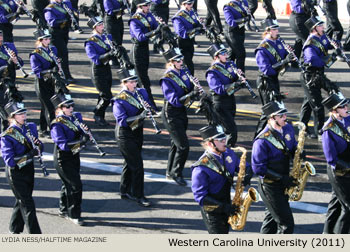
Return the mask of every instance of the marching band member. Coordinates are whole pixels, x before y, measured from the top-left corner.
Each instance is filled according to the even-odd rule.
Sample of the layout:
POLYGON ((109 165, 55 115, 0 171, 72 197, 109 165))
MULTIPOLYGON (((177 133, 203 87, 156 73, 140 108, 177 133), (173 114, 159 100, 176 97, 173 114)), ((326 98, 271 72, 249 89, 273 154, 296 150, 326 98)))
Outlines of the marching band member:
POLYGON ((287 110, 282 102, 271 101, 262 107, 263 112, 268 118, 268 124, 255 139, 252 150, 252 168, 254 173, 260 176, 259 181, 258 190, 266 206, 265 217, 260 232, 268 234, 289 234, 294 232, 294 221, 291 209, 288 201, 290 197, 285 193, 285 189, 296 185, 292 177, 289 176, 289 171, 290 159, 296 150, 297 142, 295 138, 294 130, 292 125, 287 123, 286 118, 287 110))
POLYGON ((211 91, 213 95, 214 108, 219 118, 221 124, 224 128, 227 135, 226 144, 229 147, 234 147, 237 141, 237 127, 234 119, 236 112, 236 103, 234 93, 241 87, 241 83, 237 81, 238 77, 235 73, 233 67, 236 67, 233 61, 227 59, 228 57, 227 51, 223 44, 212 44, 207 50, 214 60, 211 66, 206 73, 206 78, 211 91))
POLYGON ((188 126, 187 107, 195 97, 199 96, 199 92, 198 88, 194 88, 186 72, 189 69, 182 69, 183 63, 183 56, 171 48, 163 54, 167 62, 167 69, 160 81, 160 83, 164 97, 164 105, 161 116, 165 127, 169 132, 171 139, 171 145, 169 152, 166 176, 168 179, 172 179, 179 185, 184 186, 187 184, 183 177, 183 171, 189 152, 189 144, 186 132, 188 126))
POLYGON ((203 28, 196 16, 193 9, 194 0, 180 0, 181 8, 175 15, 172 19, 173 24, 175 33, 178 35, 179 48, 181 49, 181 53, 184 57, 184 62, 190 71, 191 74, 194 75, 194 65, 192 60, 194 53, 194 37, 198 34, 200 34, 204 32, 203 28))
POLYGON ((324 22, 317 17, 312 17, 305 22, 305 25, 311 33, 303 46, 304 64, 306 67, 306 73, 302 74, 301 83, 304 89, 304 101, 301 108, 300 117, 300 121, 307 125, 311 116, 311 112, 313 112, 314 120, 314 130, 307 129, 308 136, 311 138, 317 138, 321 141, 321 132, 325 118, 323 105, 321 104, 322 98, 321 89, 325 90, 329 93, 334 91, 338 91, 337 85, 329 80, 324 73, 325 67, 329 68, 336 60, 337 53, 333 52, 333 54, 328 54, 328 50, 333 48, 329 41, 324 33, 324 28, 323 24, 324 22))
POLYGON ((49 136, 48 126, 50 125, 51 121, 55 119, 55 109, 50 99, 55 93, 55 80, 52 76, 52 73, 56 72, 57 74, 58 69, 53 58, 52 59, 52 54, 57 57, 57 51, 56 47, 50 45, 51 40, 51 36, 47 30, 37 30, 34 34, 36 38, 36 48, 30 55, 30 61, 32 70, 35 75, 35 81, 34 85, 36 93, 39 99, 41 104, 40 123, 40 136, 49 136))
POLYGON ((322 140, 323 150, 327 163, 327 172, 329 180, 332 186, 332 192, 331 199, 329 203, 323 233, 330 234, 348 234, 350 231, 350 198, 348 194, 350 187, 350 118, 347 110, 349 101, 339 92, 331 95, 323 100, 322 103, 330 112, 330 116, 323 128, 322 140))
POLYGON ((134 70, 127 70, 123 68, 118 71, 119 78, 123 88, 121 92, 112 100, 113 104, 113 113, 116 119, 117 125, 115 130, 118 144, 121 152, 124 158, 123 170, 121 176, 120 189, 121 199, 136 201, 140 206, 147 207, 151 206, 151 202, 144 196, 144 171, 142 155, 143 135, 143 121, 149 115, 143 106, 139 96, 145 101, 145 106, 150 108, 150 100, 145 89, 136 87, 138 77, 135 75, 134 70))
POLYGON ((151 83, 148 75, 149 61, 149 43, 150 39, 161 32, 162 25, 157 22, 155 18, 149 10, 151 1, 149 0, 135 0, 133 1, 137 7, 137 12, 133 15, 129 21, 131 40, 133 44, 131 52, 132 56, 131 56, 141 86, 146 89, 152 106, 156 107, 153 96, 151 90, 151 83))
MULTIPOLYGON (((271 101, 276 101, 280 102, 285 97, 280 92, 280 86, 278 78, 279 73, 285 71, 287 65, 294 59, 293 55, 288 53, 281 42, 278 38, 279 26, 276 20, 266 19, 261 22, 262 26, 265 31, 262 35, 263 39, 255 51, 256 62, 259 68, 259 75, 257 81, 257 85, 262 104, 263 105, 271 101)), ((256 128, 255 136, 265 127, 267 119, 266 115, 262 114, 256 128)))
POLYGON ((59 216, 67 219, 80 226, 84 225, 84 221, 81 217, 82 189, 82 184, 80 176, 80 152, 89 139, 81 128, 82 126, 86 130, 88 130, 87 126, 83 123, 81 114, 77 112, 73 112, 74 108, 74 102, 69 94, 59 93, 51 97, 51 101, 56 109, 56 117, 51 124, 51 137, 54 143, 54 166, 62 182, 59 204, 59 216), (79 126, 75 125, 79 122, 79 126))
POLYGON ((13 24, 11 23, 16 22, 16 21, 19 17, 19 15, 23 14, 23 8, 17 6, 17 4, 12 0, 2 0, 0 6, 0 30, 3 32, 4 36, 4 41, 13 43, 13 24))
POLYGON ((62 59, 62 68, 67 81, 70 83, 77 82, 71 75, 69 68, 69 64, 68 47, 67 49, 69 38, 69 32, 71 25, 72 21, 67 11, 64 7, 64 4, 68 8, 73 12, 74 10, 69 0, 51 0, 49 5, 44 9, 44 15, 49 27, 52 38, 52 43, 57 49, 58 56, 62 59))
POLYGON ((226 25, 224 31, 225 38, 227 43, 231 49, 230 55, 229 56, 230 60, 234 61, 240 70, 241 69, 244 73, 245 69, 245 63, 246 51, 244 46, 245 34, 245 24, 249 19, 248 13, 246 12, 245 8, 248 8, 248 4, 247 0, 232 0, 225 4, 223 9, 226 22, 226 25))
MULTIPOLYGON (((233 179, 235 172, 239 171, 240 158, 237 157, 234 151, 226 147, 226 136, 221 126, 216 126, 210 125, 204 127, 199 130, 200 134, 203 139, 202 144, 205 150, 205 152, 196 163, 192 164, 192 191, 196 202, 198 202, 201 208, 201 214, 205 224, 210 234, 227 234, 229 231, 228 217, 235 214, 238 210, 236 206, 231 204, 230 190, 233 185, 233 179)), ((251 170, 247 170, 243 183, 244 186, 250 184, 250 180, 252 176, 251 170)))
POLYGON ((41 234, 41 231, 36 214, 35 204, 32 195, 34 184, 34 164, 33 160, 34 156, 38 155, 38 151, 34 149, 28 136, 28 130, 34 139, 34 144, 43 149, 43 145, 39 139, 36 126, 34 123, 26 123, 26 110, 23 103, 11 102, 5 106, 5 110, 9 116, 10 127, 1 135, 1 151, 2 157, 6 165, 6 175, 7 179, 16 199, 11 218, 9 228, 10 233, 17 234, 22 233, 25 225, 29 234, 41 234))
POLYGON ((110 44, 108 43, 108 39, 112 41, 111 35, 104 34, 104 25, 102 19, 98 17, 94 18, 90 18, 88 21, 88 26, 93 30, 93 34, 85 43, 85 50, 87 55, 91 61, 91 69, 93 83, 99 92, 97 104, 94 110, 94 116, 95 122, 100 126, 108 126, 109 124, 105 119, 105 112, 110 103, 113 96, 111 91, 112 81, 112 74, 110 65, 108 64, 111 59, 115 58, 114 52, 111 48, 110 44), (108 38, 105 36, 109 36, 108 38))

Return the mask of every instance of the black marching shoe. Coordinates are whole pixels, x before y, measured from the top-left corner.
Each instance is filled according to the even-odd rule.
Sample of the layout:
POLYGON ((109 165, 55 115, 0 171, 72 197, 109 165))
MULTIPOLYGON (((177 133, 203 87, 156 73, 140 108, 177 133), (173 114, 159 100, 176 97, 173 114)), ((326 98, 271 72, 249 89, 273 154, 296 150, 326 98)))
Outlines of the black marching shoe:
POLYGON ((187 183, 184 179, 183 177, 179 176, 174 176, 173 179, 178 185, 182 186, 186 186, 187 184, 187 183))
POLYGON ((96 124, 100 126, 108 126, 109 124, 104 118, 100 116, 94 115, 94 119, 96 124))
POLYGON ((134 201, 137 199, 128 193, 121 193, 120 196, 121 194, 121 199, 126 200, 130 200, 134 201))
POLYGON ((64 211, 59 211, 58 216, 64 218, 68 218, 68 213, 64 211))
POLYGON ((151 202, 146 198, 144 197, 140 197, 142 198, 137 198, 136 201, 140 206, 147 207, 151 206, 151 202))
POLYGON ((69 220, 75 224, 80 226, 84 226, 85 224, 82 218, 74 218, 68 217, 68 221, 69 220))
POLYGON ((51 138, 50 132, 46 130, 42 131, 40 129, 39 133, 39 137, 44 138, 51 138))

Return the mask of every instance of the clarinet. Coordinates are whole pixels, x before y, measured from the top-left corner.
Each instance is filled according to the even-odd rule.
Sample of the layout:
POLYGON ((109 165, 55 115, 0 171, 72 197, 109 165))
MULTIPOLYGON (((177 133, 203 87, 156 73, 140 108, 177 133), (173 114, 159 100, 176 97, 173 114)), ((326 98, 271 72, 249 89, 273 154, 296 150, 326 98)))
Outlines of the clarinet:
POLYGON ((254 92, 250 85, 248 81, 242 73, 242 71, 234 66, 231 61, 230 63, 229 63, 232 68, 234 72, 244 84, 245 86, 248 90, 253 99, 255 99, 257 96, 254 92))
POLYGON ((65 81, 66 78, 60 63, 58 62, 58 58, 54 53, 52 49, 51 44, 48 49, 49 49, 49 56, 53 59, 55 64, 57 65, 59 74, 65 81))
POLYGON ((254 17, 251 13, 250 9, 243 3, 242 5, 244 9, 250 17, 251 22, 252 21, 254 28, 256 32, 259 32, 259 29, 257 25, 254 17))
POLYGON ((156 130, 156 134, 160 134, 161 132, 161 131, 157 125, 157 123, 152 115, 151 109, 148 107, 146 107, 144 98, 143 97, 138 91, 139 90, 135 89, 136 94, 138 98, 139 99, 141 104, 144 109, 145 110, 150 114, 149 118, 150 118, 154 128, 156 130))
POLYGON ((22 7, 22 9, 25 13, 30 19, 33 19, 33 15, 31 13, 26 7, 24 4, 25 3, 20 3, 20 1, 18 0, 14 0, 14 1, 18 7, 22 7))
POLYGON ((47 170, 46 166, 43 162, 42 157, 42 153, 39 146, 35 145, 34 141, 34 137, 31 133, 29 128, 27 124, 25 122, 26 134, 28 138, 29 138, 33 149, 36 149, 38 153, 38 160, 42 169, 43 173, 45 177, 49 175, 48 171, 47 170))
MULTIPOLYGON (((23 76, 23 78, 27 78, 29 76, 25 71, 17 59, 16 67, 17 66, 21 72, 23 76)), ((10 57, 11 59, 11 54, 15 52, 9 48, 4 44, 3 45, 5 50, 10 57)))
POLYGON ((325 32, 324 34, 329 41, 332 46, 336 49, 339 49, 341 53, 341 56, 345 61, 350 68, 350 60, 346 55, 344 51, 336 41, 331 39, 325 32))
POLYGON ((288 53, 292 54, 295 60, 298 65, 299 68, 301 69, 302 73, 305 73, 306 70, 305 69, 302 65, 298 58, 297 58, 293 49, 290 45, 288 45, 278 34, 278 37, 281 42, 283 46, 286 50, 288 53))
POLYGON ((62 3, 63 8, 65 9, 70 17, 71 18, 73 31, 79 30, 81 29, 72 11, 66 4, 62 3))
POLYGON ((132 16, 131 12, 131 8, 129 3, 128 0, 123 0, 123 3, 126 7, 128 11, 130 18, 132 16))
POLYGON ((77 117, 73 114, 72 115, 74 119, 73 123, 79 128, 83 131, 83 133, 89 136, 89 140, 93 143, 95 147, 98 151, 101 157, 105 156, 106 154, 99 146, 97 142, 93 136, 91 130, 85 130, 83 123, 80 122, 77 117))
POLYGON ((185 73, 188 78, 189 78, 190 82, 200 90, 202 90, 203 94, 207 94, 206 93, 202 86, 196 81, 195 77, 191 75, 187 67, 183 66, 182 67, 182 71, 183 69, 185 73))

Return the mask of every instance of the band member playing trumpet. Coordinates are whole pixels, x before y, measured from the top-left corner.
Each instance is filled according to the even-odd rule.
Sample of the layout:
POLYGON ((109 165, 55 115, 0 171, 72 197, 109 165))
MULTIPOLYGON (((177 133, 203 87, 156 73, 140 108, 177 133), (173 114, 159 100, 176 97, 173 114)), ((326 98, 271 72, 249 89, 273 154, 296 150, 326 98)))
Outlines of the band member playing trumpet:
POLYGON ((348 194, 350 187, 350 119, 348 111, 348 107, 349 101, 339 92, 331 95, 323 100, 322 103, 330 112, 330 116, 323 128, 322 141, 323 149, 327 164, 327 172, 332 188, 332 195, 328 207, 323 233, 330 234, 348 234, 350 229, 350 198, 348 194))
POLYGON ((143 123, 145 118, 152 115, 148 111, 144 109, 144 106, 149 107, 151 103, 146 90, 142 88, 137 88, 137 77, 134 70, 127 70, 123 68, 118 71, 118 76, 121 81, 123 89, 112 101, 113 105, 113 113, 116 119, 117 124, 116 129, 116 136, 119 147, 124 159, 123 171, 121 175, 120 190, 121 198, 123 199, 135 201, 140 205, 144 207, 149 207, 152 203, 144 196, 144 171, 142 155, 143 135, 143 123), (141 104, 141 101, 137 95, 141 95, 146 104, 141 104))
POLYGON ((81 217, 82 189, 82 184, 80 176, 80 152, 89 140, 89 136, 85 135, 83 130, 75 124, 75 120, 79 120, 84 129, 88 130, 87 126, 83 124, 81 114, 78 112, 73 112, 74 108, 74 102, 69 94, 59 93, 50 98, 56 109, 56 118, 51 124, 51 136, 54 143, 54 165, 62 182, 59 204, 59 216, 67 219, 78 225, 84 225, 84 221, 81 217))
POLYGON ((183 69, 183 61, 184 57, 173 49, 170 49, 163 54, 167 62, 167 69, 160 81, 164 97, 164 107, 161 116, 165 127, 169 132, 171 139, 171 145, 169 152, 166 176, 168 179, 172 179, 179 185, 184 186, 187 184, 183 177, 183 171, 189 152, 189 144, 186 132, 188 126, 187 107, 201 92, 200 88, 194 86, 189 77, 190 75, 188 69, 183 69))
POLYGON ((94 116, 95 122, 100 126, 107 126, 109 125, 105 118, 105 112, 110 103, 110 101, 113 96, 111 91, 112 81, 112 75, 111 68, 109 64, 110 60, 115 58, 114 52, 111 47, 107 40, 112 41, 111 35, 104 34, 104 25, 102 20, 100 17, 96 17, 88 19, 88 26, 93 30, 93 34, 85 43, 85 50, 87 55, 91 61, 92 75, 93 84, 94 84, 99 93, 98 98, 97 104, 94 110, 94 116), (110 38, 105 37, 109 36, 110 38))
POLYGON ((294 130, 292 125, 287 123, 287 110, 282 102, 277 102, 273 101, 266 104, 262 107, 263 112, 268 118, 268 122, 266 126, 255 139, 252 150, 252 168, 255 174, 260 176, 259 181, 258 190, 266 206, 265 217, 260 232, 268 234, 289 234, 294 232, 294 221, 291 209, 288 201, 289 197, 285 192, 286 189, 296 185, 293 178, 289 174, 290 159, 296 150, 297 142, 295 138, 294 130))
MULTIPOLYGON (((271 101, 276 101, 280 102, 284 96, 280 92, 280 86, 278 77, 279 73, 284 72, 289 62, 290 62, 294 59, 293 55, 288 53, 279 39, 278 40, 279 26, 276 20, 266 19, 261 22, 264 32, 262 36, 263 40, 256 49, 255 52, 256 61, 259 68, 259 75, 257 81, 257 85, 262 105, 264 105, 271 101)), ((266 115, 261 115, 256 131, 255 136, 265 127, 267 120, 266 115)))
MULTIPOLYGON (((204 127, 199 130, 200 134, 203 139, 202 144, 205 150, 205 152, 196 163, 192 164, 192 190, 195 201, 199 203, 203 220, 210 234, 227 234, 229 230, 228 218, 239 210, 236 205, 231 204, 230 190, 233 183, 234 174, 239 171, 240 158, 237 157, 234 151, 226 147, 226 136, 221 126, 216 126, 210 125, 204 127)), ((251 170, 247 171, 242 182, 244 186, 250 184, 250 180, 252 176, 251 170)))
POLYGON ((236 103, 234 93, 243 86, 238 80, 238 77, 235 73, 233 68, 237 68, 233 61, 228 60, 228 54, 223 44, 212 44, 207 50, 214 60, 211 66, 206 73, 206 78, 213 96, 214 109, 219 118, 221 124, 224 128, 227 135, 226 143, 228 147, 234 147, 237 141, 237 127, 234 119, 236 112, 236 103))
POLYGON ((34 123, 26 123, 26 110, 23 103, 11 102, 4 107, 9 117, 10 126, 1 136, 1 145, 0 143, 2 157, 6 165, 6 176, 10 186, 15 196, 16 200, 10 221, 9 229, 10 233, 17 234, 22 233, 25 225, 29 234, 41 234, 41 231, 36 214, 35 204, 32 195, 34 184, 34 165, 33 158, 38 155, 37 149, 34 149, 28 136, 28 130, 34 138, 34 144, 43 149, 43 145, 38 138, 38 134, 36 126, 34 123))

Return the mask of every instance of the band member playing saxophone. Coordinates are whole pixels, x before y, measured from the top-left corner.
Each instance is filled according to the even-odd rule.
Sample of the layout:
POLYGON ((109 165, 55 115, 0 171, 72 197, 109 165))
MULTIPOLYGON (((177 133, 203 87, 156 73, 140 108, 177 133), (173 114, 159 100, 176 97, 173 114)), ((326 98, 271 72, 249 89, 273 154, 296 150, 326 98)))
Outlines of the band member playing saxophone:
POLYGON ((330 234, 348 234, 350 230, 350 196, 349 198, 350 183, 350 119, 348 111, 348 105, 349 101, 339 92, 331 95, 323 100, 322 103, 330 112, 330 117, 323 128, 322 141, 324 154, 327 161, 327 172, 332 188, 332 195, 328 207, 323 233, 330 234))
MULTIPOLYGON (((240 158, 236 155, 234 151, 226 147, 226 136, 221 126, 208 125, 199 130, 201 137, 203 138, 202 145, 205 151, 198 161, 192 165, 192 190, 195 201, 199 203, 203 220, 210 234, 227 234, 229 231, 228 217, 237 213, 238 207, 231 203, 230 190, 233 185, 233 178, 235 173, 239 171, 240 158)), ((246 172, 242 183, 244 186, 250 184, 252 173, 249 165, 246 165, 246 172)))
POLYGON ((291 209, 288 202, 289 197, 285 192, 286 189, 296 185, 293 178, 289 174, 290 160, 296 149, 297 143, 292 125, 286 122, 286 116, 287 110, 282 102, 275 102, 273 101, 266 104, 262 107, 263 112, 268 118, 268 124, 254 140, 252 152, 252 168, 255 174, 261 177, 259 179, 258 191, 264 201, 266 208, 265 216, 260 233, 275 234, 275 233, 284 234, 293 233, 294 229, 294 221, 291 209))

